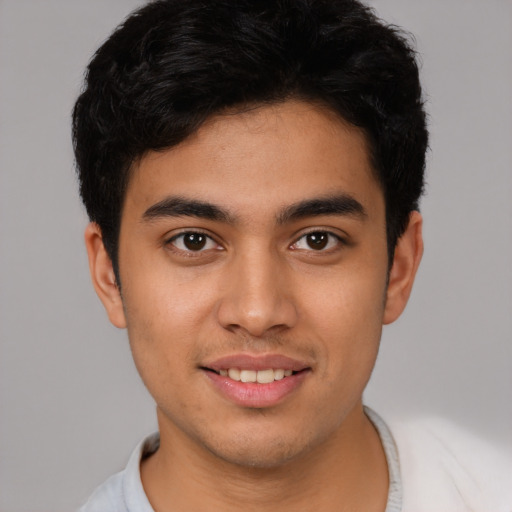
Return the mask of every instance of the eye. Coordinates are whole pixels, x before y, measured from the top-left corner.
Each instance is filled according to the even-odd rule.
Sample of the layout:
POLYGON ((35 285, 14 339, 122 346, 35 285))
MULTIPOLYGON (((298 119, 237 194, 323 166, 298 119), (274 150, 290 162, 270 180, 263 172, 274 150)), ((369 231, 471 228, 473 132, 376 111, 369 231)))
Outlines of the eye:
POLYGON ((220 247, 212 238, 205 234, 200 232, 186 232, 173 236, 168 243, 178 250, 185 252, 199 252, 211 249, 216 249, 220 247))
POLYGON ((306 250, 321 251, 325 251, 337 247, 341 242, 340 238, 332 233, 325 231, 316 231, 305 234, 301 237, 292 245, 292 249, 306 250))

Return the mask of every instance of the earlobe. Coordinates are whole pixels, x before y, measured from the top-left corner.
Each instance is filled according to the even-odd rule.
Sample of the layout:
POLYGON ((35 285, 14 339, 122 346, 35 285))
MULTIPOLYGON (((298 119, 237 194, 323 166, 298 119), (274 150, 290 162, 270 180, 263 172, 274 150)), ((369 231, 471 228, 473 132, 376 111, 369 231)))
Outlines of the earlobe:
POLYGON ((414 210, 410 215, 408 225, 405 231, 398 241, 395 250, 392 268, 391 268, 386 296, 386 302, 383 319, 383 324, 388 324, 393 322, 398 318, 405 308, 411 292, 417 270, 423 253, 422 220, 421 214, 414 210))
POLYGON ((101 230, 99 226, 95 223, 90 223, 86 228, 84 237, 88 255, 90 274, 96 292, 103 304, 110 320, 113 325, 119 328, 126 328, 126 322, 121 295, 116 280, 112 262, 104 246, 101 230))

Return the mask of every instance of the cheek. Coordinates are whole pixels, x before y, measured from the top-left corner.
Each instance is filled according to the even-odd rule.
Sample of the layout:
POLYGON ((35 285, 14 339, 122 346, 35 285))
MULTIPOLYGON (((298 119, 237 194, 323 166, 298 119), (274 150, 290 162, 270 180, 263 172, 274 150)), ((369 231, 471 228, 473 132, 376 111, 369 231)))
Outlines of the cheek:
POLYGON ((358 332, 362 334, 366 331, 373 332, 377 326, 380 331, 384 311, 386 290, 385 272, 371 272, 361 275, 355 270, 349 269, 345 272, 333 273, 315 281, 314 286, 309 283, 303 283, 301 287, 307 287, 309 292, 302 294, 302 312, 313 321, 318 318, 320 325, 317 327, 321 330, 327 329, 337 333, 342 337, 346 336, 350 331, 353 335, 358 332))
POLYGON ((355 272, 328 281, 323 287, 318 284, 308 296, 301 309, 305 311, 309 330, 312 336, 320 340, 320 345, 325 354, 322 360, 327 361, 324 369, 326 378, 334 384, 345 386, 347 380, 361 378, 362 381, 366 381, 373 367, 376 358, 382 330, 382 320, 384 311, 385 279, 380 275, 369 273, 361 277, 355 272))
POLYGON ((195 369, 196 359, 196 340, 203 338, 201 332, 209 327, 210 317, 209 313, 212 309, 213 297, 209 289, 199 292, 195 285, 166 277, 159 273, 154 280, 147 272, 144 276, 133 276, 123 289, 123 300, 130 344, 136 366, 144 382, 155 398, 155 391, 169 393, 174 386, 163 385, 160 391, 158 383, 173 381, 177 386, 186 381, 190 372, 195 369))
POLYGON ((203 318, 212 309, 215 299, 215 283, 205 283, 201 277, 194 277, 192 273, 173 271, 168 268, 159 269, 153 265, 153 270, 131 276, 123 293, 123 300, 129 324, 129 331, 142 327, 146 330, 150 329, 155 331, 162 330, 168 333, 164 339, 179 333, 183 329, 197 328, 199 319, 203 318))

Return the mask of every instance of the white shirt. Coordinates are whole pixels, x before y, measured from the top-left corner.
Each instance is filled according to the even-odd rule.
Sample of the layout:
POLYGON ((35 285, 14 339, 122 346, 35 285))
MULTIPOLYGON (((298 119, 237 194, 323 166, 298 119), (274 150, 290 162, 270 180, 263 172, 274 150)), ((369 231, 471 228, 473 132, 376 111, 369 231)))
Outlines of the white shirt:
MULTIPOLYGON (((512 512, 512 454, 500 452, 496 447, 444 420, 433 419, 402 423, 386 423, 371 409, 365 408, 366 413, 378 431, 386 456, 390 479, 390 484, 386 512, 512 512)), ((125 469, 111 477, 96 490, 79 512, 154 512, 143 489, 140 474, 140 460, 155 452, 159 445, 159 435, 155 433, 142 441, 133 452, 125 469)))

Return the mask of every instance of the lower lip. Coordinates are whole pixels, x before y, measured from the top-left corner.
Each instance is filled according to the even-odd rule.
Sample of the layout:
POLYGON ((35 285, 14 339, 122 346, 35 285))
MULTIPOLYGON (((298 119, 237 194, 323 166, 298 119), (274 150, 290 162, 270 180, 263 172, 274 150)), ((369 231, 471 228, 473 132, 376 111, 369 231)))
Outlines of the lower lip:
POLYGON ((237 405, 252 408, 262 408, 271 407, 277 405, 298 388, 309 372, 308 370, 304 370, 282 379, 267 384, 251 383, 244 383, 240 381, 236 381, 211 371, 203 371, 219 392, 226 398, 237 405))

